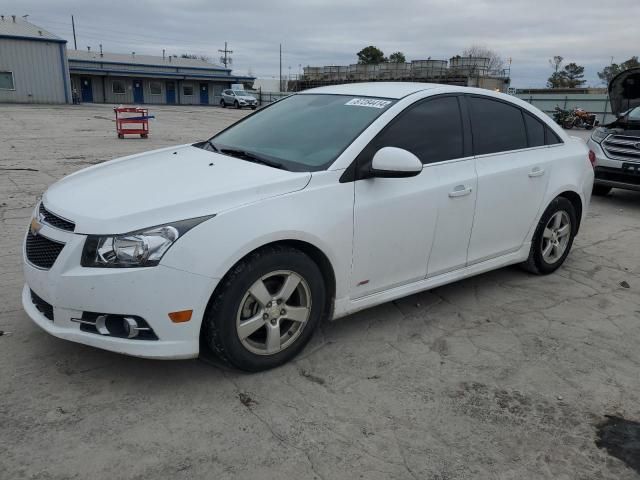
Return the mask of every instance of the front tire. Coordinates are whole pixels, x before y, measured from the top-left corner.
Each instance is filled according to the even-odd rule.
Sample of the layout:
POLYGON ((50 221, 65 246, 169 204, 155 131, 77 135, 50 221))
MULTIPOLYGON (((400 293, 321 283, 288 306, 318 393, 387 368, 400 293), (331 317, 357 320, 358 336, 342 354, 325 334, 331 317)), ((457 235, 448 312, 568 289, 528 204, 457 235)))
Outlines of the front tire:
POLYGON ((570 201, 563 197, 556 197, 545 210, 537 226, 533 236, 529 258, 521 265, 527 270, 536 274, 550 274, 559 268, 564 262, 570 250, 577 231, 577 218, 575 209, 570 201))
POLYGON ((321 271, 315 262, 302 252, 291 247, 273 246, 261 249, 251 254, 234 266, 222 281, 221 285, 210 302, 203 323, 202 335, 204 343, 223 361, 239 369, 252 372, 270 369, 283 364, 295 357, 304 347, 321 321, 326 310, 326 289, 321 271))
POLYGON ((234 105, 236 109, 240 109, 241 108, 239 102, 236 100, 234 103, 234 105))
POLYGON ((592 194, 596 196, 605 196, 609 194, 612 189, 613 188, 605 185, 603 185, 593 184, 592 194))

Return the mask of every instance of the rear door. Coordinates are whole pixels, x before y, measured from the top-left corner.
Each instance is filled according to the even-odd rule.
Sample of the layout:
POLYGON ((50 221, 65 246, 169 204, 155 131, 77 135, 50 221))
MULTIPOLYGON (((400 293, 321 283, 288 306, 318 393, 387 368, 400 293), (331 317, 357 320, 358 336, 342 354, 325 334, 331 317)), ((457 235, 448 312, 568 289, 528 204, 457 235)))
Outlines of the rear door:
POLYGON ((508 102, 489 97, 475 96, 465 96, 469 108, 473 137, 473 142, 478 178, 477 204, 469 248, 468 264, 472 264, 516 251, 521 247, 540 210, 550 176, 552 165, 545 144, 545 126, 531 114, 508 102))
POLYGON ((366 172, 373 156, 380 148, 391 146, 409 150, 423 162, 423 170, 418 176, 406 178, 361 178, 355 182, 352 298, 356 298, 426 278, 428 270, 436 273, 464 266, 472 223, 476 188, 474 161, 465 145, 464 125, 457 96, 438 96, 414 103, 395 118, 363 151, 357 159, 357 172, 366 172))

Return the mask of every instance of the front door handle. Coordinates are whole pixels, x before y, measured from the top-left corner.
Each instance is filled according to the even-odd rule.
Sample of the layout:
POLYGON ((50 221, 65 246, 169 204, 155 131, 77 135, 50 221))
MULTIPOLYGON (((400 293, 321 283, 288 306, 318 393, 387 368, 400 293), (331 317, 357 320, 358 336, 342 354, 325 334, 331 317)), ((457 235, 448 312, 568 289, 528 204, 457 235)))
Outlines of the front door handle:
POLYGON ((534 167, 528 174, 528 176, 532 178, 537 177, 543 176, 545 172, 545 171, 543 168, 539 167, 534 167))
POLYGON ((468 195, 472 192, 472 188, 464 185, 458 185, 448 194, 450 198, 460 197, 468 195))

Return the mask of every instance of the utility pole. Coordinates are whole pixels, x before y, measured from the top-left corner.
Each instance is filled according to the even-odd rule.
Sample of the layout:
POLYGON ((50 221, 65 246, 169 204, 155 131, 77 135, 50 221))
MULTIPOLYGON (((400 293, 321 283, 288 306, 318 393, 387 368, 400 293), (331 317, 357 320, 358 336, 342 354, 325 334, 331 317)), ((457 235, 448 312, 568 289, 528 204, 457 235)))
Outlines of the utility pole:
POLYGON ((72 27, 74 43, 74 49, 77 50, 77 45, 75 28, 74 17, 73 15, 71 16, 72 22, 72 27))
POLYGON ((227 47, 227 43, 225 40, 225 46, 223 50, 221 49, 218 50, 219 52, 224 54, 224 56, 221 56, 220 59, 221 63, 223 63, 226 69, 232 62, 232 58, 227 55, 233 53, 233 51, 229 50, 227 47))
POLYGON ((280 43, 279 50, 279 91, 281 92, 283 91, 282 74, 282 46, 280 43))

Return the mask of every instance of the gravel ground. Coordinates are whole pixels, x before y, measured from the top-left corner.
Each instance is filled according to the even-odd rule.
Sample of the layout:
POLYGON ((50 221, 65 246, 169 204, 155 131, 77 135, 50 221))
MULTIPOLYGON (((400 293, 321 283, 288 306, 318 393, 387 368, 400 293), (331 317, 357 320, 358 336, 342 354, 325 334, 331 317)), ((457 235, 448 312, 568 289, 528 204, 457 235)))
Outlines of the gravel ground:
POLYGON ((88 165, 133 152, 205 138, 248 112, 196 107, 155 107, 150 139, 117 140, 109 106, 0 106, 0 229, 0 330, 6 332, 0 338, 0 479, 224 478, 415 479, 595 479, 640 479, 639 450, 632 450, 633 434, 640 441, 640 380, 640 193, 617 190, 608 198, 595 198, 566 265, 550 277, 532 276, 513 266, 380 306, 324 326, 296 361, 273 371, 251 375, 227 370, 203 360, 164 362, 125 357, 56 339, 37 328, 21 310, 21 242, 36 196, 58 178, 88 165), (628 442, 616 446, 621 434, 627 435, 628 442))

